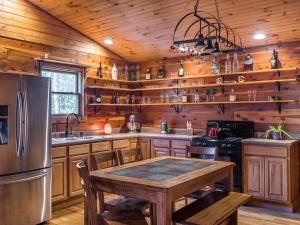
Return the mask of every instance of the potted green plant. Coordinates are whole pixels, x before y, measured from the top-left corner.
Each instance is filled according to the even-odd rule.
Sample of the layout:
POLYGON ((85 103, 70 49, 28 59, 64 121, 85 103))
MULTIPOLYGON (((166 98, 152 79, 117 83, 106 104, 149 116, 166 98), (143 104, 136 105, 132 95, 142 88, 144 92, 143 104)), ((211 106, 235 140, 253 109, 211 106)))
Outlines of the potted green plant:
POLYGON ((272 139, 277 140, 281 140, 283 139, 282 134, 284 134, 288 136, 289 138, 294 139, 293 137, 286 132, 283 128, 283 124, 281 123, 279 123, 277 127, 271 126, 269 126, 269 130, 268 128, 266 135, 266 137, 267 139, 270 135, 271 134, 272 139))

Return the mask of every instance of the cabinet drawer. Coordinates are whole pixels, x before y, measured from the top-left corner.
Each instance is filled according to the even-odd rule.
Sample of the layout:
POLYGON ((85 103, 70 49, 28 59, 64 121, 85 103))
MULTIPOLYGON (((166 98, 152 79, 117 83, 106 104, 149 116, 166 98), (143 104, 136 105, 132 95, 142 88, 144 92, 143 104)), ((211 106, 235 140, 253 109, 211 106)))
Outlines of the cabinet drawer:
POLYGON ((88 154, 89 152, 90 146, 89 144, 85 144, 83 145, 79 145, 69 146, 69 154, 70 156, 75 155, 88 154))
POLYGON ((166 156, 170 156, 171 154, 170 150, 169 149, 161 148, 153 148, 152 153, 152 157, 166 156))
POLYGON ((124 140, 119 140, 113 141, 113 149, 129 148, 129 139, 122 139, 124 140))
POLYGON ((109 151, 111 150, 111 142, 107 141, 108 142, 104 142, 94 143, 92 145, 92 152, 96 152, 109 151))
POLYGON ((245 155, 249 155, 266 156, 283 157, 287 157, 288 155, 288 149, 287 147, 279 146, 261 145, 247 145, 247 144, 243 146, 243 150, 245 155))
POLYGON ((132 150, 133 149, 137 148, 137 139, 136 138, 133 138, 129 139, 129 146, 132 150))
POLYGON ((165 139, 154 139, 152 140, 153 146, 153 147, 164 148, 169 148, 170 146, 170 141, 165 139))
POLYGON ((190 145, 190 141, 182 140, 171 140, 171 143, 172 149, 185 149, 187 148, 185 147, 190 145))
POLYGON ((65 157, 67 152, 67 148, 65 147, 55 147, 57 148, 52 148, 52 158, 61 158, 65 157))

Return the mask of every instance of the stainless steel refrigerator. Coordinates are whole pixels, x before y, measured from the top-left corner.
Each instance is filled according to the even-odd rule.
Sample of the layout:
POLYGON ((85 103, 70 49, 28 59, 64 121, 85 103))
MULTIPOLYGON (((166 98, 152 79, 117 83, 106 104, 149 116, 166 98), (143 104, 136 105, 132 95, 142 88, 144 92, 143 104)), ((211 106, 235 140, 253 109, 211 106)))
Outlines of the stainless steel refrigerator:
POLYGON ((24 76, 0 73, 0 225, 32 225, 39 224, 51 218, 51 178, 50 125, 49 113, 50 87, 50 82, 49 78, 33 76, 24 76))

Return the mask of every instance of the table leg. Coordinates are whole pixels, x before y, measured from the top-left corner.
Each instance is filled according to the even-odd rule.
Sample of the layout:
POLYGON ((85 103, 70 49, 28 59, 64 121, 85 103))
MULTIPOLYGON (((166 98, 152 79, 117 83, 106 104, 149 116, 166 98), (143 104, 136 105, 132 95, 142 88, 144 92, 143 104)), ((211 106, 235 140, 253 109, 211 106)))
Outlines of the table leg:
POLYGON ((226 178, 224 180, 224 191, 226 191, 230 192, 234 190, 233 179, 233 168, 229 168, 227 174, 228 174, 226 178))
POLYGON ((156 205, 157 207, 157 224, 160 225, 171 225, 172 223, 172 210, 173 206, 171 201, 167 194, 165 192, 161 197, 159 201, 156 205))

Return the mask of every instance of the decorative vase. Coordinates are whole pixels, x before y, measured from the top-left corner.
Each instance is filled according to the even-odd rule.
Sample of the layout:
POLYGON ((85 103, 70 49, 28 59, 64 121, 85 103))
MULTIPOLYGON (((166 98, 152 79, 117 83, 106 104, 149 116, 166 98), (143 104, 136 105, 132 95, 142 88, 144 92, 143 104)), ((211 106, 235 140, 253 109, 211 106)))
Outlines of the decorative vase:
POLYGON ((115 64, 114 64, 112 68, 112 78, 113 80, 117 80, 118 78, 118 70, 115 64))
POLYGON ((282 140, 282 137, 280 132, 272 132, 272 139, 277 140, 282 140))

